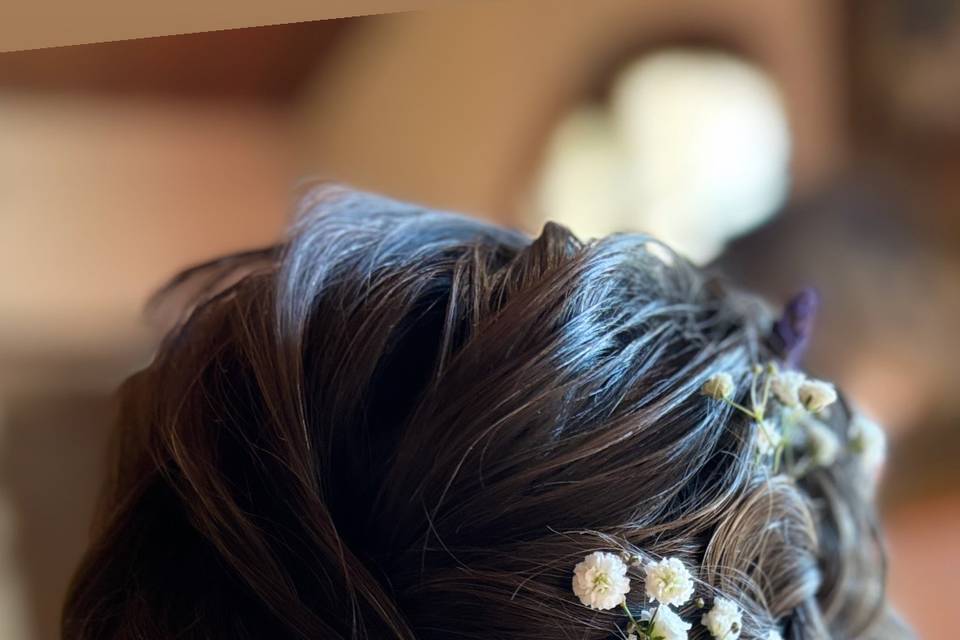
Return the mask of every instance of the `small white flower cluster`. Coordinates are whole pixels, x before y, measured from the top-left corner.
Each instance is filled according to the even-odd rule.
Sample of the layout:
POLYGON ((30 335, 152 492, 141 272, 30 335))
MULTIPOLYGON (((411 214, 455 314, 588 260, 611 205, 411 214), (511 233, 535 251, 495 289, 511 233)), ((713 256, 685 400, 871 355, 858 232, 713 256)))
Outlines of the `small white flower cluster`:
POLYGON ((806 435, 811 449, 812 463, 816 466, 829 466, 835 462, 841 451, 841 444, 838 437, 830 428, 820 421, 807 419, 803 421, 806 431, 806 435))
POLYGON ((863 469, 870 479, 876 478, 886 458, 886 438, 883 429, 875 422, 858 413, 851 421, 848 432, 849 448, 858 455, 863 469))
POLYGON ((662 559, 657 562, 647 564, 645 568, 645 591, 648 598, 652 601, 668 605, 679 606, 690 600, 694 590, 694 584, 689 572, 679 559, 671 557, 662 559))
MULTIPOLYGON (((797 453, 796 446, 803 446, 802 457, 786 456, 792 466, 788 471, 795 476, 802 475, 808 468, 833 464, 845 450, 856 455, 868 476, 875 478, 884 459, 886 447, 883 431, 876 423, 858 415, 851 420, 845 443, 823 420, 838 397, 835 387, 827 382, 810 378, 798 371, 781 371, 772 363, 754 367, 747 405, 737 403, 737 389, 733 376, 727 372, 714 373, 701 387, 703 395, 725 403, 750 417, 756 432, 757 458, 771 460, 776 474, 785 449, 790 448, 789 454, 797 453)), ((641 557, 599 551, 590 554, 574 567, 572 589, 582 604, 598 611, 621 607, 629 620, 625 631, 627 640, 687 640, 692 624, 684 620, 676 610, 691 601, 696 589, 692 575, 680 559, 671 557, 645 563, 641 557), (636 618, 625 600, 631 590, 630 567, 643 568, 644 604, 636 618)), ((714 598, 712 607, 701 616, 700 623, 717 640, 738 640, 743 630, 743 612, 735 601, 719 596, 714 598)), ((779 630, 771 629, 763 637, 767 640, 783 640, 779 630)), ((696 598, 696 608, 705 608, 703 598, 696 598)))
POLYGON ((756 423, 757 431, 757 448, 760 455, 764 456, 773 454, 777 451, 781 444, 783 439, 782 435, 775 424, 770 419, 766 419, 756 423))
MULTIPOLYGON (((688 569, 679 559, 671 557, 644 564, 638 556, 629 557, 607 552, 593 552, 575 566, 572 584, 574 593, 584 605, 593 609, 607 610, 622 607, 629 620, 626 631, 626 640, 687 640, 692 624, 684 620, 673 608, 682 606, 689 602, 695 591, 694 581, 688 569), (630 568, 624 558, 630 561, 632 566, 644 566, 644 590, 648 605, 635 617, 626 603, 626 597, 630 590, 630 581, 627 575, 630 568)), ((741 608, 733 601, 722 597, 716 597, 711 609, 702 615, 700 622, 716 640, 737 640, 740 636, 743 624, 741 608)), ((782 640, 778 631, 770 629, 766 640, 782 640)), ((698 597, 696 606, 701 609, 705 603, 698 597)))
POLYGON ((712 375, 702 386, 702 393, 717 400, 726 400, 731 398, 735 391, 735 385, 732 376, 728 373, 723 372, 712 375))
POLYGON ((827 382, 808 378, 802 373, 798 371, 774 371, 771 381, 771 389, 777 399, 785 406, 789 408, 801 407, 812 413, 818 413, 837 400, 837 394, 833 385, 827 382))
POLYGON ((641 638, 661 638, 665 640, 687 640, 689 631, 692 627, 691 623, 686 622, 668 606, 660 607, 653 609, 645 609, 641 611, 640 621, 646 624, 646 632, 641 631, 641 638))
POLYGON ((604 610, 615 608, 621 604, 630 589, 630 581, 627 575, 627 566, 617 555, 605 552, 593 552, 575 566, 572 586, 575 594, 583 604, 593 609, 604 610))
MULTIPOLYGON (((804 446, 808 456, 795 461, 790 473, 800 475, 812 467, 832 465, 844 450, 844 445, 836 433, 821 420, 838 398, 834 385, 825 381, 809 378, 800 371, 781 371, 771 362, 766 367, 756 366, 749 391, 749 401, 744 405, 736 401, 736 386, 730 372, 720 372, 710 377, 701 388, 703 395, 730 405, 750 417, 755 425, 757 453, 759 457, 772 460, 775 473, 779 470, 782 454, 787 447, 804 446)), ((885 456, 885 441, 882 429, 874 423, 861 416, 856 416, 851 422, 847 436, 847 450, 857 455, 867 476, 876 478, 885 456)))
MULTIPOLYGON (((785 408, 801 408, 815 414, 823 411, 838 399, 834 385, 828 382, 809 378, 799 371, 788 371, 780 372, 772 362, 765 368, 758 366, 751 389, 752 413, 763 413, 771 393, 785 408), (759 397, 758 376, 766 371, 766 381, 762 388, 764 393, 759 397)), ((731 374, 727 372, 720 372, 711 376, 702 386, 701 390, 703 394, 716 400, 727 401, 736 406, 732 401, 736 388, 731 374)))
POLYGON ((742 614, 737 604, 729 599, 717 597, 710 611, 703 615, 701 619, 701 624, 706 627, 713 637, 724 640, 736 640, 740 635, 742 628, 742 614))

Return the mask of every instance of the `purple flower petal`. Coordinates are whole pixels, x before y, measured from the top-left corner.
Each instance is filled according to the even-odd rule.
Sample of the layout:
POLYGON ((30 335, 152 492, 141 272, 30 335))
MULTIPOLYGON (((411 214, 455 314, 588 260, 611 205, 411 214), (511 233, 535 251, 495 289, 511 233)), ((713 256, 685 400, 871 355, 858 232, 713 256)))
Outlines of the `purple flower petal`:
POLYGON ((788 301, 780 318, 773 326, 769 340, 769 346, 783 361, 787 367, 795 367, 801 360, 808 345, 813 328, 815 316, 819 305, 819 296, 814 288, 805 288, 788 301))

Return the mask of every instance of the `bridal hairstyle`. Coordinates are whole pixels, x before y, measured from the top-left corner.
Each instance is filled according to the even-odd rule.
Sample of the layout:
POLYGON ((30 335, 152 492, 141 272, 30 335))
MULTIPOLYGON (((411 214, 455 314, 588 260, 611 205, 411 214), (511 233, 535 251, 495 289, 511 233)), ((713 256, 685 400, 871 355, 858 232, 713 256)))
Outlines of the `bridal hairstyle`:
MULTIPOLYGON (((583 243, 562 226, 547 224, 535 239, 477 220, 333 187, 310 190, 288 238, 276 246, 218 260, 183 273, 161 295, 193 290, 193 304, 147 367, 124 382, 110 476, 90 548, 72 582, 62 621, 66 640, 141 639, 610 639, 623 637, 623 611, 594 611, 579 603, 570 588, 572 566, 593 550, 675 556, 693 570, 699 585, 736 600, 743 611, 742 638, 763 638, 776 627, 786 639, 902 637, 884 603, 883 560, 873 508, 852 460, 844 458, 794 479, 757 464, 755 428, 743 414, 699 394, 703 383, 716 372, 732 372, 739 389, 748 384, 754 364, 784 357, 769 346, 772 318, 758 300, 730 289, 643 235, 618 235, 583 243)), ((851 411, 842 397, 831 413, 830 428, 843 438, 851 411)), ((696 624, 689 637, 709 637, 696 624)), ((681 613, 697 615, 692 602, 681 613)))

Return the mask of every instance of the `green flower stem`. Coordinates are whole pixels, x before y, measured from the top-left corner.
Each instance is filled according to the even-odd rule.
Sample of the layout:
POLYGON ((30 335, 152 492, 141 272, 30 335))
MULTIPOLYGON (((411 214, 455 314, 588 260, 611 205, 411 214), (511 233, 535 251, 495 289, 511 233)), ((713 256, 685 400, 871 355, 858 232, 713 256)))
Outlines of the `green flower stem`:
POLYGON ((734 408, 744 413, 749 417, 757 421, 757 417, 754 411, 734 401, 730 400, 726 398, 723 398, 722 401, 734 408))
POLYGON ((649 622, 649 628, 650 634, 652 637, 655 621, 660 609, 661 605, 662 604, 658 603, 656 608, 653 613, 649 622))
POLYGON ((757 384, 759 377, 763 370, 759 365, 754 365, 751 378, 751 390, 750 388, 751 403, 753 406, 757 406, 757 384))
POLYGON ((761 414, 768 404, 773 379, 774 379, 773 371, 768 371, 767 377, 766 377, 764 385, 761 406, 761 414))

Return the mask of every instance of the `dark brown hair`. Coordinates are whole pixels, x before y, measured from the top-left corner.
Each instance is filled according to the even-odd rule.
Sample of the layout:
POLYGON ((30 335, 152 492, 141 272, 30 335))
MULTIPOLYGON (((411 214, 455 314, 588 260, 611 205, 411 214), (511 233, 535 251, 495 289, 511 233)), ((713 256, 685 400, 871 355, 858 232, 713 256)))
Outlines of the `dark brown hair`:
MULTIPOLYGON (((583 243, 561 226, 548 224, 536 240, 479 221, 350 191, 322 188, 309 193, 288 239, 277 246, 220 260, 183 273, 168 290, 198 289, 191 311, 162 344, 152 363, 123 384, 113 470, 92 544, 74 580, 64 611, 63 636, 69 640, 416 638, 526 639, 618 637, 623 615, 586 609, 570 592, 571 567, 592 550, 623 550, 678 557, 695 570, 702 588, 734 597, 744 610, 743 638, 757 638, 778 627, 786 639, 892 637, 883 594, 883 563, 872 508, 849 457, 794 480, 757 463, 754 429, 747 418, 700 395, 700 387, 714 372, 729 371, 742 388, 755 364, 775 357, 763 341, 772 324, 761 302, 729 290, 646 236, 624 235, 583 243)), ((830 426, 845 439, 848 411, 841 400, 830 426)), ((707 637, 695 624, 691 638, 707 637)), ((683 614, 699 619, 691 603, 683 614)))

